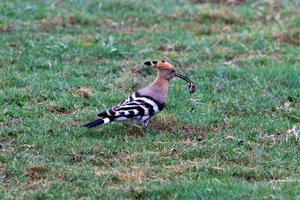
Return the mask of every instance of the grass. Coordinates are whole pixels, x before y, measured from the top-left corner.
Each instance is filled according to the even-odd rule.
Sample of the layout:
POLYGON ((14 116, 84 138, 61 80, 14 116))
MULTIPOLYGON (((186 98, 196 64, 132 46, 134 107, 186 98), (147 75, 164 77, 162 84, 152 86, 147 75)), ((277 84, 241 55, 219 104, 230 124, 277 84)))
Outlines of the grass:
POLYGON ((162 199, 300 199, 299 140, 288 130, 300 128, 300 4, 296 1, 230 1, 207 1, 187 0, 169 1, 155 0, 150 2, 113 0, 91 1, 72 0, 64 1, 13 0, 0 2, 0 107, 0 199, 65 199, 94 198, 113 199, 117 198, 162 199), (149 84, 153 79, 156 72, 141 65, 147 59, 164 59, 173 63, 177 70, 187 75, 197 83, 198 91, 189 96, 186 83, 179 80, 172 80, 165 110, 153 118, 149 130, 136 129, 125 124, 113 123, 90 130, 83 128, 83 124, 95 118, 96 114, 121 101, 135 90, 149 84))

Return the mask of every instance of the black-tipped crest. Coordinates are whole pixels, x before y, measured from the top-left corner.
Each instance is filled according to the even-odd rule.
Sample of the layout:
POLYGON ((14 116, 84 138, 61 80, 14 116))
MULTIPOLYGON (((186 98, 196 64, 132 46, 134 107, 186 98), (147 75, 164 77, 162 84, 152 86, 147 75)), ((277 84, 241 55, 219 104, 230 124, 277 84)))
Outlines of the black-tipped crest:
POLYGON ((151 66, 151 61, 147 61, 143 64, 146 65, 151 66))
POLYGON ((151 66, 155 65, 159 62, 155 60, 156 61, 147 61, 143 64, 150 66, 151 66))
POLYGON ((152 66, 153 68, 160 69, 168 69, 172 68, 172 65, 169 63, 163 60, 156 60, 152 61, 147 61, 143 63, 148 66, 152 66))

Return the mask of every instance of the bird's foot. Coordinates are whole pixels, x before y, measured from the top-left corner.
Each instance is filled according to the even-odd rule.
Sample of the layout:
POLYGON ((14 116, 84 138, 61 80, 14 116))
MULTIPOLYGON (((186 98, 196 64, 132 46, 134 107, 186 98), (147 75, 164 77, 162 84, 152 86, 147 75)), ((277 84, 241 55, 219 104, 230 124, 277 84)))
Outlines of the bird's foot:
POLYGON ((143 136, 145 134, 144 127, 137 124, 133 124, 133 126, 137 128, 142 134, 143 136))

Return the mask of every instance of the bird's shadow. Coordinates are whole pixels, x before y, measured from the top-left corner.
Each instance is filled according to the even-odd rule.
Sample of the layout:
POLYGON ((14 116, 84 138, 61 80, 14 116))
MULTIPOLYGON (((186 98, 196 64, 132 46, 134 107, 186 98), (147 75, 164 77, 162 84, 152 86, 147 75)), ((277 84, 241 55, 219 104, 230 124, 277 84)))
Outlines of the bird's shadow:
POLYGON ((82 136, 87 137, 89 137, 97 139, 118 138, 123 137, 143 137, 147 135, 148 134, 157 134, 159 133, 154 131, 149 127, 146 128, 141 126, 131 125, 127 123, 120 124, 116 123, 113 123, 106 126, 91 128, 93 129, 83 129, 85 130, 82 136))
POLYGON ((111 124, 90 129, 83 129, 85 130, 82 136, 89 137, 97 139, 101 139, 116 138, 120 139, 128 137, 145 137, 149 134, 153 135, 166 134, 177 134, 179 131, 181 134, 192 135, 202 135, 203 131, 201 127, 191 127, 173 120, 169 121, 161 120, 162 119, 157 119, 150 122, 148 127, 132 125, 129 123, 111 123, 111 124))

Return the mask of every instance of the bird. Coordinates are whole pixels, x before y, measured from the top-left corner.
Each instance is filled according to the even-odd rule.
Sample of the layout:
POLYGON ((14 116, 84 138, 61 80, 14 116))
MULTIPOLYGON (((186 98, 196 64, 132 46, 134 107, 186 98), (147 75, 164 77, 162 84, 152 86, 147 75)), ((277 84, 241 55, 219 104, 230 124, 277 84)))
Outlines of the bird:
POLYGON ((117 105, 103 112, 97 113, 98 119, 85 124, 84 123, 84 127, 88 128, 92 128, 97 126, 111 122, 130 121, 134 124, 141 124, 145 127, 147 127, 151 118, 156 114, 160 112, 164 109, 166 104, 165 102, 168 92, 169 81, 174 77, 178 77, 190 83, 189 84, 190 93, 193 93, 195 90, 195 84, 190 79, 183 75, 179 73, 174 69, 173 65, 163 60, 155 60, 153 61, 148 61, 144 62, 144 65, 157 69, 157 73, 156 78, 150 85, 135 92, 130 96, 126 99, 117 105))

